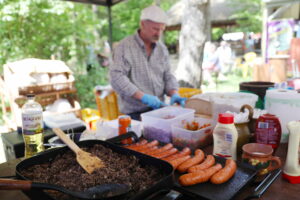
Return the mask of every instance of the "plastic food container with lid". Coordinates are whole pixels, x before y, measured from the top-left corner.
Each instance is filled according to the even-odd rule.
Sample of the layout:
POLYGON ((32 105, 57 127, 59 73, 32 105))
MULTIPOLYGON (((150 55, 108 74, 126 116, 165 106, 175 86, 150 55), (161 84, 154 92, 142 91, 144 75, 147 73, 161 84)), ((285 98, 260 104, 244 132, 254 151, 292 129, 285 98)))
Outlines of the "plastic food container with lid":
POLYGON ((184 108, 177 106, 170 106, 162 108, 159 109, 144 113, 141 116, 143 127, 143 135, 146 139, 151 140, 157 140, 164 143, 168 143, 172 142, 171 125, 173 124, 177 124, 181 123, 182 120, 191 121, 194 117, 195 110, 191 109, 184 108))
POLYGON ((213 128, 211 124, 212 124, 212 119, 206 118, 197 117, 187 123, 191 123, 193 121, 197 122, 200 126, 204 125, 205 124, 210 124, 210 126, 196 130, 187 130, 185 127, 185 123, 173 124, 172 127, 172 142, 174 146, 182 148, 187 147, 188 147, 192 150, 194 150, 198 148, 204 147, 212 143, 212 132, 213 128))

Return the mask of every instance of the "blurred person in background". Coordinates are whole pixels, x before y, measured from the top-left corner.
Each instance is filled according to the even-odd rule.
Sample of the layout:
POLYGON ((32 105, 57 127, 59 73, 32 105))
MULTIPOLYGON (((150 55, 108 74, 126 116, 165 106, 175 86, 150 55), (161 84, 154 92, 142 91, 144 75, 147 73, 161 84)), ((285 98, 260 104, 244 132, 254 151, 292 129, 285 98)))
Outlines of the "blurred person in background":
POLYGON ((167 95, 171 97, 171 105, 175 103, 181 104, 183 107, 186 99, 179 96, 178 93, 178 84, 176 79, 170 70, 169 54, 164 44, 159 41, 160 37, 164 30, 167 19, 166 13, 160 8, 158 6, 152 5, 142 10, 140 21, 140 27, 134 35, 129 36, 122 40, 114 50, 113 57, 113 64, 110 68, 110 82, 113 88, 118 94, 119 100, 118 98, 120 112, 129 115, 133 119, 140 120, 140 114, 145 112, 165 106, 164 99, 164 95, 167 95))
POLYGON ((214 73, 218 73, 220 70, 219 59, 216 49, 217 51, 217 48, 215 44, 211 42, 206 42, 204 48, 203 61, 202 63, 203 77, 205 81, 208 81, 208 87, 215 87, 216 84, 213 79, 212 74, 214 73))
POLYGON ((234 62, 233 63, 232 55, 232 51, 230 45, 230 44, 225 41, 221 41, 220 45, 217 49, 217 52, 219 60, 220 70, 219 77, 218 77, 220 80, 225 79, 225 80, 227 79, 223 76, 226 74, 231 72, 231 69, 234 62))

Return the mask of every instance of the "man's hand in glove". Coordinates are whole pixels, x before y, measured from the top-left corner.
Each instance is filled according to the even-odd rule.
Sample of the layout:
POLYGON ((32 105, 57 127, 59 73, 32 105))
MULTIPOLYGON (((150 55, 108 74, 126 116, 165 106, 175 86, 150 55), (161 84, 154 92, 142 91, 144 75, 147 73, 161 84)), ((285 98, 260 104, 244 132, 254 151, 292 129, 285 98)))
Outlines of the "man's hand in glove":
POLYGON ((157 109, 161 107, 167 105, 164 102, 160 101, 160 99, 156 96, 151 95, 147 94, 144 94, 142 97, 142 103, 143 103, 150 107, 154 109, 157 109))
POLYGON ((179 104, 183 107, 185 106, 185 102, 187 98, 180 97, 179 95, 175 93, 176 94, 174 94, 171 96, 171 100, 170 104, 173 105, 174 103, 178 103, 179 104))

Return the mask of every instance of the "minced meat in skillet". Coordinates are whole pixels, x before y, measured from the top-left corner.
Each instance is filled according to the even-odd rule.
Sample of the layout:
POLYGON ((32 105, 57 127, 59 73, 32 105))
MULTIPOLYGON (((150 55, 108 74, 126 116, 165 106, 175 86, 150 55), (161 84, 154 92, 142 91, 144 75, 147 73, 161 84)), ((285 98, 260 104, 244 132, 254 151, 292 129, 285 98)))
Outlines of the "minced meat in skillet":
MULTIPOLYGON (((95 170, 91 176, 83 170, 77 162, 76 159, 75 154, 69 150, 65 153, 57 156, 50 162, 42 164, 34 165, 27 169, 22 170, 21 174, 29 179, 37 182, 41 182, 59 185, 74 191, 83 191, 87 188, 107 183, 123 183, 129 185, 133 190, 130 196, 140 191, 145 189, 154 184, 161 179, 162 175, 157 169, 151 166, 141 166, 139 163, 137 158, 133 156, 124 155, 113 152, 111 149, 106 148, 99 144, 97 144, 92 147, 82 149, 97 156, 103 160, 107 167, 95 170)), ((55 195, 55 199, 69 199, 68 196, 60 193, 50 191, 52 192, 48 192, 51 196, 55 195)))

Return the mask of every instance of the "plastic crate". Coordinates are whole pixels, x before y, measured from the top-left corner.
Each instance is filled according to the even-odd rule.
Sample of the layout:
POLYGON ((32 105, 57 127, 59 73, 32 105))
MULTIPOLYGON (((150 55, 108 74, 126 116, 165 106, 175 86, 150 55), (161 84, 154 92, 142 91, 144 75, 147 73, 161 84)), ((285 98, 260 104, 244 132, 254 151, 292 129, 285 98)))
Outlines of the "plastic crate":
POLYGON ((194 88, 179 88, 178 92, 181 97, 189 98, 193 96, 194 95, 203 93, 202 92, 202 90, 194 88))
POLYGON ((112 92, 104 98, 100 98, 99 91, 95 90, 95 94, 96 102, 98 109, 100 117, 105 120, 112 120, 117 119, 120 114, 118 107, 118 103, 117 96, 116 92, 112 92))
POLYGON ((100 119, 100 115, 98 111, 94 109, 88 108, 86 108, 81 110, 81 116, 83 121, 89 126, 91 130, 96 130, 97 125, 97 121, 100 119))

